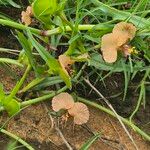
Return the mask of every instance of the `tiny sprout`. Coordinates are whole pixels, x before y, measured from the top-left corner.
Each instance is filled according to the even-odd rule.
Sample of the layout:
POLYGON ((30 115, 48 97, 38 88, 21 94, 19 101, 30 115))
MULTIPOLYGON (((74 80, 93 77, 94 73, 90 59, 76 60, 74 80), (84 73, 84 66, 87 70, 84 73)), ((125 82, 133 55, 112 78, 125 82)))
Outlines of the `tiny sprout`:
POLYGON ((24 22, 26 26, 27 24, 27 26, 31 24, 32 20, 31 16, 32 17, 33 16, 32 7, 30 6, 28 6, 26 10, 27 11, 22 11, 21 15, 22 17, 21 18, 23 24, 24 22))
POLYGON ((65 93, 61 93, 57 95, 54 97, 53 96, 52 103, 52 109, 57 112, 62 109, 66 109, 65 110, 72 108, 74 104, 74 101, 71 95, 67 93, 63 92, 65 93))
POLYGON ((62 109, 67 110, 67 112, 70 116, 74 117, 74 124, 80 125, 86 123, 89 119, 89 112, 88 107, 84 104, 80 102, 74 102, 74 101, 71 95, 70 94, 63 92, 65 93, 58 94, 57 96, 53 97, 52 102, 52 109, 56 112, 57 112, 62 109))
MULTIPOLYGON (((128 42, 134 38, 136 32, 136 28, 133 24, 124 22, 119 22, 121 23, 116 24, 113 29, 112 33, 106 34, 102 37, 101 48, 102 53, 103 57, 106 62, 111 63, 115 62, 117 59, 117 51, 120 50, 124 51, 122 50, 123 47, 123 45, 127 45, 128 42)), ((125 52, 129 52, 128 53, 131 54, 130 51, 126 51, 125 52)), ((126 54, 129 55, 127 53, 125 54, 126 56, 126 54)))

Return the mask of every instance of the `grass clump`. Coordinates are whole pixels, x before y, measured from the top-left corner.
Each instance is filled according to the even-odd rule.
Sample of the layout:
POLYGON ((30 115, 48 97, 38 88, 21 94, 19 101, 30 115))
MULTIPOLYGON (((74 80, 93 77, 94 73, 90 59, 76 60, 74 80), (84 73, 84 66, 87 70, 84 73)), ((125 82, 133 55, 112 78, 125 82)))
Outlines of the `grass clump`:
MULTIPOLYGON (((150 60, 149 41, 150 37, 149 30, 150 20, 148 19, 150 2, 147 0, 135 1, 111 0, 107 0, 103 2, 96 0, 88 1, 90 0, 64 0, 60 1, 56 0, 36 0, 34 1, 29 1, 29 5, 22 12, 17 20, 13 20, 1 13, 0 18, 0 24, 12 29, 13 34, 14 34, 23 48, 20 50, 14 50, 1 47, 0 52, 3 52, 18 55, 17 59, 4 58, 0 58, 0 63, 11 64, 26 68, 26 70, 22 78, 16 84, 12 91, 6 94, 1 85, 0 94, 0 106, 1 111, 6 110, 11 117, 22 110, 20 109, 33 104, 48 99, 49 99, 62 92, 69 91, 69 93, 76 92, 74 93, 81 94, 77 89, 76 86, 81 85, 86 91, 86 86, 84 82, 84 78, 91 78, 92 75, 98 74, 94 81, 98 82, 102 81, 105 86, 105 80, 113 74, 121 73, 124 77, 124 86, 122 100, 126 101, 129 83, 133 81, 134 79, 139 78, 138 85, 135 90, 139 91, 139 97, 129 119, 129 121, 121 117, 121 120, 136 130, 140 134, 148 140, 150 140, 150 137, 134 125, 132 121, 135 115, 141 106, 147 106, 146 93, 149 89, 150 70, 149 68, 150 60), (37 97, 33 99, 26 97, 26 101, 18 101, 18 94, 32 91, 36 91, 37 97), (34 73, 34 79, 28 84, 24 83, 31 71, 34 73), (54 90, 46 91, 50 88, 54 90)), ((78 100, 102 110, 115 117, 115 114, 104 108, 95 104, 88 102, 81 98, 78 100)), ((0 7, 5 7, 6 4, 10 4, 15 7, 19 8, 20 5, 17 4, 12 1, 0 1, 0 7)), ((92 139, 98 139, 95 135, 92 139)))

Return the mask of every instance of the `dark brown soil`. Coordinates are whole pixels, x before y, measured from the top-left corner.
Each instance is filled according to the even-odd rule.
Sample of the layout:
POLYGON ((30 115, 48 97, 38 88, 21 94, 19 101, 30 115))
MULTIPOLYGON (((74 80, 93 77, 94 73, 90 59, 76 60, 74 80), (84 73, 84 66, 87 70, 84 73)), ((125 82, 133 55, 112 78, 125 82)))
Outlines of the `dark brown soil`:
MULTIPOLYGON (((88 139, 92 137, 94 132, 101 132, 101 138, 91 146, 90 150, 97 150, 101 149, 110 150, 118 149, 131 150, 135 149, 132 143, 117 120, 100 111, 93 108, 89 108, 90 110, 90 118, 89 122, 85 125, 81 126, 73 126, 73 122, 69 119, 66 125, 64 124, 58 126, 60 130, 70 145, 75 149, 79 149, 88 139)), ((17 135, 22 138, 30 144, 37 150, 50 150, 48 149, 57 150, 66 150, 67 148, 64 142, 54 127, 52 129, 52 122, 49 115, 48 116, 48 111, 51 111, 51 102, 47 100, 47 102, 28 107, 8 122, 7 129, 10 132, 17 135)), ((16 81, 11 77, 6 75, 5 69, 1 69, 0 82, 4 83, 5 90, 9 91, 12 89, 16 81)), ((132 130, 129 130, 135 141, 140 150, 149 150, 150 146, 150 143, 145 141, 138 135, 132 130)), ((2 150, 4 150, 8 141, 7 137, 3 135, 0 135, 0 143, 2 150)), ((4 113, 1 118, 1 125, 6 121, 7 115, 4 113)), ((18 72, 18 76, 19 75, 23 74, 18 72)))
MULTIPOLYGON (((65 124, 59 126, 60 129, 66 139, 74 149, 79 149, 89 138, 93 136, 92 132, 99 132, 101 133, 101 137, 96 143, 92 145, 90 149, 93 150, 106 149, 104 150, 125 149, 133 150, 135 149, 132 143, 120 125, 117 120, 110 117, 104 113, 92 108, 90 108, 90 119, 89 121, 86 125, 82 126, 77 126, 73 127, 73 124, 71 120, 68 120, 66 127, 65 124)), ((52 124, 51 120, 48 115, 44 105, 47 105, 43 103, 44 104, 40 104, 29 107, 21 112, 21 113, 8 122, 7 130, 16 135, 17 135, 30 143, 36 150, 40 149, 44 150, 55 149, 61 149, 66 150, 67 148, 64 142, 59 135, 57 131, 53 128, 51 128, 52 124)), ((142 138, 135 133, 129 129, 131 134, 140 150, 149 150, 149 144, 145 142, 142 138)))

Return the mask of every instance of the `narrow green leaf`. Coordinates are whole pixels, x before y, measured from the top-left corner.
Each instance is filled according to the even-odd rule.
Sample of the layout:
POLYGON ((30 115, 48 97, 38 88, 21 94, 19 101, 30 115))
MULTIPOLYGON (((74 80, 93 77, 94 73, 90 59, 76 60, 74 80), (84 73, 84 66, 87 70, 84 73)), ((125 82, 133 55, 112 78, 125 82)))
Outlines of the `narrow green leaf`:
POLYGON ((69 89, 71 89, 72 88, 71 79, 69 75, 65 73, 63 69, 61 67, 59 70, 59 74, 60 76, 66 84, 69 89))
POLYGON ((81 150, 89 150, 90 146, 100 137, 100 133, 97 133, 92 137, 84 144, 83 145, 80 149, 81 150))
POLYGON ((40 83, 34 87, 33 88, 32 90, 40 90, 52 85, 58 84, 63 82, 63 81, 59 76, 56 76, 52 77, 47 77, 40 83))
POLYGON ((3 86, 0 82, 0 104, 1 102, 5 97, 5 94, 3 88, 3 86))
POLYGON ((48 51, 47 52, 45 48, 36 41, 29 30, 28 29, 27 35, 28 33, 28 37, 29 37, 32 44, 36 49, 42 58, 46 63, 49 67, 50 68, 50 72, 53 73, 54 73, 58 72, 59 68, 59 64, 57 60, 51 56, 49 52, 48 51))
POLYGON ((37 79, 32 80, 28 85, 23 88, 20 92, 25 92, 37 85, 42 82, 45 78, 35 78, 37 79))
POLYGON ((17 31, 18 36, 18 40, 22 46, 24 50, 27 57, 28 57, 29 61, 37 76, 38 76, 38 73, 36 61, 34 58, 34 57, 32 53, 32 46, 31 45, 27 39, 21 32, 17 31))
POLYGON ((98 0, 92 0, 92 3, 100 9, 98 10, 100 10, 104 13, 112 17, 114 18, 112 19, 118 20, 122 20, 122 21, 127 19, 131 19, 129 21, 133 23, 135 25, 139 27, 145 27, 150 25, 150 21, 147 19, 134 15, 128 12, 123 11, 115 9, 116 8, 111 7, 106 4, 103 3, 98 0))
POLYGON ((8 58, 0 58, 0 62, 3 63, 7 63, 16 65, 20 67, 23 67, 23 65, 16 60, 8 58))
POLYGON ((59 74, 60 76, 66 84, 68 88, 69 88, 73 87, 71 85, 71 79, 69 75, 65 73, 65 72, 60 65, 58 61, 59 60, 57 60, 52 56, 50 54, 47 50, 46 52, 46 49, 36 41, 29 30, 28 29, 27 33, 30 39, 32 44, 36 49, 44 61, 45 61, 49 68, 49 74, 59 74))

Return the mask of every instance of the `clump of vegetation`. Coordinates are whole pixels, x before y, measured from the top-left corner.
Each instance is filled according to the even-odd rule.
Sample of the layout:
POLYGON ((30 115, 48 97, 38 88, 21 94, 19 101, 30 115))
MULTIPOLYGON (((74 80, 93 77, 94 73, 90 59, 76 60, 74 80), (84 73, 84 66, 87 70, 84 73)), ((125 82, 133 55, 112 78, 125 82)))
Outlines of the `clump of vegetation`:
MULTIPOLYGON (((150 136, 136 126, 133 121, 134 116, 142 106, 146 107, 146 93, 149 89, 150 69, 149 70, 150 59, 149 28, 150 22, 148 18, 149 13, 148 6, 150 6, 150 2, 146 0, 143 0, 138 3, 127 1, 128 2, 120 1, 115 2, 111 1, 101 2, 98 0, 78 0, 74 1, 70 0, 34 0, 29 2, 30 5, 23 9, 17 22, 4 14, 0 14, 0 24, 12 29, 13 34, 15 35, 22 47, 21 51, 16 51, 12 49, 0 48, 0 52, 5 52, 17 55, 16 59, 6 58, 0 58, 0 63, 17 65, 20 69, 27 68, 20 80, 16 84, 14 88, 8 93, 4 91, 2 83, 0 86, 0 111, 7 111, 10 117, 13 117, 26 107, 39 102, 52 99, 52 109, 56 114, 60 111, 61 116, 72 116, 74 119, 74 124, 81 125, 88 122, 90 113, 87 106, 93 106, 117 118, 125 129, 124 123, 132 128, 146 139, 150 141, 150 136), (93 74, 97 74, 99 76, 93 81, 102 81, 104 84, 104 79, 116 73, 124 74, 124 88, 122 98, 125 102, 128 89, 129 82, 136 78, 140 79, 138 86, 134 89, 139 91, 139 97, 133 111, 128 119, 119 116, 107 99, 101 95, 95 85, 91 85, 90 80, 93 74), (77 85, 83 88, 87 87, 87 85, 99 95, 106 103, 106 107, 102 106, 95 101, 87 100, 88 96, 83 98, 84 95, 78 91, 77 85), (23 102, 18 95, 28 92, 34 92, 38 93, 32 100, 27 96, 23 102), (29 83, 25 82, 28 77, 30 72, 33 72, 35 78, 29 83), (132 7, 127 8, 128 3, 132 4, 132 7)), ((2 1, 0 4, 2 8, 7 5, 11 5, 18 8, 22 6, 12 1, 2 1)), ((3 133, 9 134, 3 129, 3 133)), ((25 145, 25 141, 19 141, 25 145)), ((99 135, 96 135, 95 141, 99 135)), ((16 138, 15 136, 11 135, 11 137, 16 138)), ((30 145, 26 145, 30 149, 30 145)))

